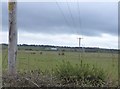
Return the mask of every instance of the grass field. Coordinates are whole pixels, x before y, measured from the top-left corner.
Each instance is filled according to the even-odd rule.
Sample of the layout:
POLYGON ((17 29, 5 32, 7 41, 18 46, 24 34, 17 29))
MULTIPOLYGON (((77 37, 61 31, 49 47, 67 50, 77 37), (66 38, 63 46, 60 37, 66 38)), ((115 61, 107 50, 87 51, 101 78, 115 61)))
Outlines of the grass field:
MULTIPOLYGON (((58 55, 58 52, 56 51, 42 51, 42 54, 40 54, 40 51, 31 51, 19 50, 18 53, 17 66, 17 70, 21 72, 32 70, 39 69, 42 71, 52 72, 52 69, 56 68, 56 65, 59 65, 64 59, 64 61, 68 61, 72 63, 73 65, 78 64, 80 64, 80 60, 81 60, 85 63, 87 63, 91 65, 95 65, 99 67, 104 69, 106 72, 107 73, 108 73, 112 80, 117 80, 118 78, 118 54, 106 53, 81 53, 80 55, 80 59, 79 57, 79 53, 77 52, 65 52, 64 51, 65 55, 58 55)), ((7 51, 4 50, 2 55, 2 59, 3 71, 7 70, 7 51)))

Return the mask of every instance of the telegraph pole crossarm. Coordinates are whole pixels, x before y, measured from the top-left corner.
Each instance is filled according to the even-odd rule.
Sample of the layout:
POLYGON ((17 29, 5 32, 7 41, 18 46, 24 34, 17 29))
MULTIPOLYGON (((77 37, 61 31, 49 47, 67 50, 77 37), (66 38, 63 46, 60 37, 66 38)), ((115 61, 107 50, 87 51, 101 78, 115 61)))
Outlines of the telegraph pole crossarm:
POLYGON ((78 38, 79 42, 79 49, 81 46, 81 40, 84 39, 80 37, 78 38))

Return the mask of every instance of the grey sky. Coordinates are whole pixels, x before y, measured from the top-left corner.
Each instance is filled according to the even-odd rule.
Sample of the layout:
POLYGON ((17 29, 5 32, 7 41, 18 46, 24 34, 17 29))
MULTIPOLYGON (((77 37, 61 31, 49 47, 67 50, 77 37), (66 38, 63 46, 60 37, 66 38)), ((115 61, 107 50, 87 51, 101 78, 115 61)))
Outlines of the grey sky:
MULTIPOLYGON (((117 3, 102 2, 100 3, 91 2, 79 3, 79 10, 78 7, 78 3, 68 3, 68 6, 67 3, 58 3, 62 11, 62 12, 60 10, 56 3, 52 2, 48 3, 41 3, 43 2, 36 3, 32 3, 26 2, 28 3, 18 3, 18 28, 27 32, 38 33, 38 32, 42 33, 59 34, 74 34, 78 33, 84 35, 89 35, 91 36, 98 35, 98 36, 102 34, 103 33, 105 33, 113 35, 117 35, 118 33, 117 24, 118 26, 117 19, 118 21, 117 3), (66 22, 62 13, 63 13, 64 13, 67 22, 66 22), (71 17, 70 11, 71 11, 73 19, 71 17), (79 20, 79 15, 80 17, 80 23, 79 20), (68 9, 69 8, 71 9, 68 9)), ((3 6, 3 19, 3 27, 6 26, 7 26, 8 17, 7 10, 7 4, 4 3, 3 6)))
MULTIPOLYGON (((89 46, 108 47, 109 44, 111 48, 118 48, 118 38, 117 40, 118 34, 118 3, 116 2, 92 2, 66 3, 60 3, 59 1, 58 6, 56 2, 38 2, 34 3, 26 2, 18 2, 18 12, 17 16, 18 22, 18 27, 19 37, 18 43, 37 44, 46 44, 59 45, 72 46, 76 46, 78 45, 77 41, 78 43, 77 37, 84 36, 85 39, 81 42, 86 46, 89 46), (78 9, 78 5, 79 3, 79 7, 78 9)), ((8 40, 8 16, 7 3, 2 3, 2 35, 4 36, 3 41, 3 42, 7 42, 8 40)))

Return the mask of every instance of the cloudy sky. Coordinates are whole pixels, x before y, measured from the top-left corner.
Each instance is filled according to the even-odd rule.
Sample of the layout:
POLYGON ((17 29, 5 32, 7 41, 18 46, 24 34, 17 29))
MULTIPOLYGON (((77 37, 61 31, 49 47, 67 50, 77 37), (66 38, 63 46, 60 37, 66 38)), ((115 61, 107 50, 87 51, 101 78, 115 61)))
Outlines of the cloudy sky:
MULTIPOLYGON (((81 46, 92 47, 113 48, 118 48, 118 3, 116 2, 62 2, 19 2, 18 5, 17 15, 18 35, 18 43, 21 44, 30 44, 49 45, 70 46, 78 46, 78 39, 76 38, 82 37, 81 46)), ((3 2, 5 3, 2 3, 2 32, 0 32, 2 36, 2 40, 0 42, 3 43, 8 43, 8 16, 7 3, 3 2)))

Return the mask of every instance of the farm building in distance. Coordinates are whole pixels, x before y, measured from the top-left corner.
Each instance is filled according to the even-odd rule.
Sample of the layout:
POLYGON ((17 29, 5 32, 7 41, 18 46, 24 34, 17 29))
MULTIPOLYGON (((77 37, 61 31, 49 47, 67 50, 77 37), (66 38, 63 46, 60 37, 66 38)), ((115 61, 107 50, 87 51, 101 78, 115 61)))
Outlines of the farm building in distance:
MULTIPOLYGON (((82 50, 84 50, 84 52, 99 52, 97 51, 101 52, 106 53, 108 52, 117 53, 120 51, 117 49, 108 49, 96 47, 79 47, 81 48, 77 47, 73 47, 59 46, 44 45, 32 45, 22 44, 24 45, 21 44, 19 45, 18 46, 18 50, 28 50, 33 51, 31 50, 38 51, 67 51, 76 52, 82 50)), ((7 48, 8 44, 0 44, 2 45, 2 49, 7 49, 8 47, 7 48)))
POLYGON ((51 50, 55 51, 59 50, 56 48, 51 48, 51 50))

